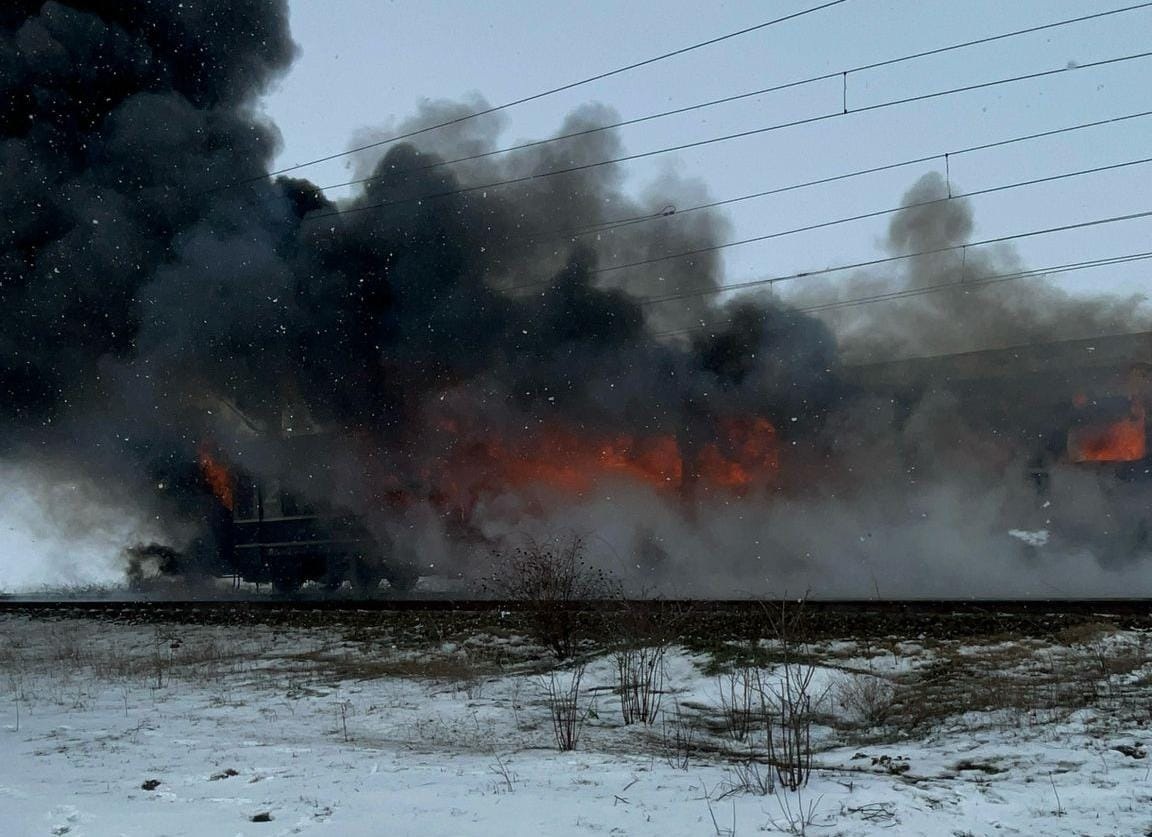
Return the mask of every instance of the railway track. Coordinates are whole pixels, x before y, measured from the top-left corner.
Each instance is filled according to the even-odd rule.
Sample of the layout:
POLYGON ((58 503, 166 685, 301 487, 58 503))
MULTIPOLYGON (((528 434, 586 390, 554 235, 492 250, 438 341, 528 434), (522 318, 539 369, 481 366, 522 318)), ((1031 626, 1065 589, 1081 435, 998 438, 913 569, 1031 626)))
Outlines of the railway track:
MULTIPOLYGON (((1152 614, 1152 599, 1119 598, 1065 599, 754 599, 680 599, 650 598, 587 600, 564 603, 551 601, 548 606, 593 610, 639 607, 662 611, 688 608, 709 612, 762 610, 766 608, 802 604, 810 612, 858 614, 880 611, 931 614, 978 613, 992 612, 1010 614, 1047 613, 1122 615, 1152 614)), ((73 609, 95 612, 134 608, 156 610, 218 609, 225 610, 238 608, 267 611, 294 610, 351 611, 519 611, 540 606, 534 601, 488 598, 462 598, 447 596, 383 596, 367 598, 283 596, 263 595, 246 597, 133 598, 129 597, 63 598, 0 596, 0 612, 48 612, 73 609)))
MULTIPOLYGON (((276 624, 295 627, 334 625, 377 625, 429 621, 514 628, 545 611, 567 609, 578 614, 614 621, 616 615, 665 621, 686 635, 746 636, 755 634, 782 607, 798 607, 796 600, 620 600, 575 602, 562 604, 488 599, 420 598, 375 598, 369 599, 260 597, 239 599, 0 599, 0 617, 7 615, 46 620, 82 619, 137 623, 245 625, 249 624, 276 624)), ((938 638, 1003 634, 1033 636, 1051 635, 1079 624, 1102 621, 1123 628, 1152 628, 1152 599, 916 600, 809 600, 803 603, 805 625, 813 636, 929 636, 938 638)))

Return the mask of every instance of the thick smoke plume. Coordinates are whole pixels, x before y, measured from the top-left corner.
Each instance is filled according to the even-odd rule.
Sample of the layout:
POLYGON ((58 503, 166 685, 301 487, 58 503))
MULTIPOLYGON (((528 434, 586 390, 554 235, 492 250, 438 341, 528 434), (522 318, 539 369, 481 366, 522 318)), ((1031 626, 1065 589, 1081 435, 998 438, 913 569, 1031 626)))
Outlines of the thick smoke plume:
MULTIPOLYGON (((372 178, 338 205, 305 179, 266 177, 279 137, 257 110, 258 97, 294 57, 284 1, 105 4, 75 1, 9 4, 0 14, 0 389, 0 459, 23 487, 49 479, 104 488, 108 501, 86 507, 148 523, 130 528, 180 547, 208 538, 218 506, 210 464, 217 460, 279 483, 306 499, 355 511, 399 553, 423 566, 463 570, 477 553, 517 537, 573 530, 596 533, 606 561, 638 585, 689 594, 810 588, 826 594, 931 594, 1036 575, 1007 532, 1036 499, 1021 477, 1033 454, 990 410, 955 410, 956 393, 938 388, 898 405, 844 369, 831 328, 778 302, 695 296, 676 304, 645 305, 646 297, 716 289, 724 283, 715 253, 616 271, 611 267, 723 243, 728 228, 716 214, 664 215, 703 196, 700 185, 670 176, 636 196, 618 167, 603 166, 491 188, 474 188, 620 156, 620 137, 608 130, 454 166, 435 163, 492 150, 504 126, 494 114, 358 159, 356 176, 372 178), (644 216, 660 220, 596 231, 614 221, 644 216), (975 547, 983 558, 970 574, 960 559, 975 547), (726 324, 667 337, 704 321, 726 324)), ((994 314, 942 293, 939 302, 909 303, 882 328, 856 320, 844 330, 851 357, 928 348, 927 336, 961 335, 982 346, 1035 309, 1017 343, 1062 334, 1066 322, 1096 333, 1132 314, 1127 306, 1053 297, 998 301, 994 314)), ((893 248, 963 240, 971 221, 962 204, 900 214, 890 229, 893 248)), ((485 105, 477 101, 426 103, 400 130, 455 118, 485 105)), ((615 114, 592 104, 570 114, 557 136, 615 122, 615 114)), ((924 261, 900 282, 935 283, 952 267, 924 261)), ((1097 562, 1068 552, 1079 573, 1097 562)), ((860 288, 892 281, 861 276, 860 288)))
POLYGON ((1027 270, 1008 244, 971 248, 961 246, 973 239, 974 217, 967 199, 947 199, 948 185, 939 173, 929 173, 917 181, 902 198, 906 208, 891 220, 885 244, 892 257, 916 252, 933 254, 894 262, 889 270, 862 274, 791 297, 797 305, 853 300, 890 292, 927 291, 875 305, 849 307, 828 317, 839 338, 843 357, 850 363, 919 355, 936 355, 1034 343, 1045 343, 1137 331, 1148 327, 1152 316, 1146 297, 1074 296, 1055 286, 1049 276, 1017 277, 1027 270))

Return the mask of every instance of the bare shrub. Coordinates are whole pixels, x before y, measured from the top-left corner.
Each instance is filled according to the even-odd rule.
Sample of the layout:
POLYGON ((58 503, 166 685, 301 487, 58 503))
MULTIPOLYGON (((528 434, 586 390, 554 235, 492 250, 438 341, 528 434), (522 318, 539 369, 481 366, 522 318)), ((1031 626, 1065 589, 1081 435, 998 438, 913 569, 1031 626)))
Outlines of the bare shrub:
POLYGON ((729 767, 729 777, 726 793, 747 793, 764 796, 775 793, 775 782, 772 769, 766 769, 756 757, 750 753, 747 757, 733 762, 729 767))
POLYGON ((154 633, 150 647, 149 667, 154 678, 154 689, 162 689, 166 684, 169 671, 172 666, 172 654, 173 648, 172 641, 158 630, 154 633))
POLYGON ((835 698, 840 707, 854 720, 871 727, 881 726, 889 720, 894 710, 895 688, 888 680, 874 675, 852 674, 841 679, 835 686, 835 698))
POLYGON ((661 741, 666 763, 674 769, 687 770, 692 757, 695 753, 695 729, 690 719, 684 715, 680 707, 676 706, 671 718, 666 710, 662 715, 661 741))
POLYGON ((816 669, 809 660, 805 603, 803 599, 793 604, 783 600, 777 605, 765 605, 764 610, 779 662, 775 677, 763 680, 759 689, 767 722, 766 743, 769 761, 774 765, 780 786, 794 792, 807 784, 812 768, 811 730, 816 712, 826 697, 828 689, 818 691, 815 684, 816 669))
POLYGON ((790 801, 788 795, 782 794, 777 797, 777 802, 781 815, 779 820, 771 816, 769 820, 773 829, 785 833, 803 837, 810 833, 810 829, 831 825, 831 819, 827 822, 818 822, 817 812, 822 801, 822 795, 813 800, 806 800, 797 792, 795 805, 790 801))
POLYGON ((473 677, 459 681, 456 685, 457 690, 463 692, 469 701, 475 701, 483 698, 485 686, 485 680, 480 677, 473 677))
POLYGON ((493 753, 495 762, 489 766, 489 770, 498 777, 499 783, 495 786, 498 792, 512 793, 515 789, 515 783, 518 779, 518 776, 510 770, 508 765, 501 757, 498 753, 493 753))
POLYGON ((763 656, 757 636, 746 661, 717 679, 725 729, 732 740, 744 746, 730 765, 727 793, 772 794, 778 786, 796 792, 807 784, 812 768, 812 726, 831 687, 820 687, 808 644, 803 600, 796 603, 764 604, 762 609, 761 636, 769 639, 766 655, 773 661, 769 668, 756 664, 763 656))
POLYGON ((766 737, 770 761, 775 765, 777 776, 782 786, 793 792, 807 784, 811 771, 812 757, 811 732, 815 703, 812 691, 812 677, 815 671, 810 665, 786 671, 783 677, 770 688, 766 698, 770 718, 770 729, 766 737))
POLYGON ((725 731, 734 742, 746 742, 757 726, 756 721, 759 707, 761 703, 760 672, 756 667, 749 665, 741 665, 735 667, 730 671, 717 677, 721 710, 725 731))
POLYGON ((542 679, 542 686, 551 717, 554 741, 559 751, 570 751, 576 749, 587 713, 581 706, 581 685, 585 667, 581 664, 565 672, 554 671, 542 679))
POLYGON ((524 603, 537 639, 562 660, 575 655, 584 636, 595 621, 589 610, 589 604, 599 604, 618 595, 618 588, 611 576, 589 564, 586 555, 586 544, 583 538, 576 536, 542 543, 532 541, 508 553, 494 555, 496 570, 484 583, 485 589, 500 597, 524 603))
POLYGON ((351 740, 348 728, 348 716, 353 707, 351 701, 347 700, 342 700, 335 704, 344 742, 347 743, 351 740))
POLYGON ((617 675, 617 690, 620 696, 623 721, 626 725, 635 723, 654 724, 659 714, 667 675, 665 662, 668 649, 681 637, 681 628, 692 612, 690 607, 677 607, 651 600, 623 600, 604 614, 610 618, 609 633, 614 636, 613 658, 617 675))
POLYGON ((709 813, 714 831, 715 837, 736 837, 737 832, 736 825, 736 813, 735 802, 733 799, 732 813, 730 825, 722 826, 718 820, 712 805, 712 800, 709 794, 706 792, 705 797, 709 813))
POLYGON ((647 725, 653 724, 657 718, 661 703, 665 676, 664 661, 666 646, 661 645, 618 649, 613 655, 617 674, 617 687, 619 692, 624 725, 639 723, 647 725))
POLYGON ((8 663, 6 672, 10 690, 12 695, 15 717, 15 730, 20 732, 21 724, 21 702, 27 702, 26 687, 26 675, 23 659, 17 658, 8 663))

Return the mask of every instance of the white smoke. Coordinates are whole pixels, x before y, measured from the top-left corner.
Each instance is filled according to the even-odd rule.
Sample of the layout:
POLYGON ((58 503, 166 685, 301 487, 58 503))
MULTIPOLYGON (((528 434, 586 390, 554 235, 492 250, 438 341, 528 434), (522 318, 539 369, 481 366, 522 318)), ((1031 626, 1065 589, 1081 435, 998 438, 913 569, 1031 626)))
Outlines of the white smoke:
POLYGON ((59 479, 18 464, 0 462, 0 591, 14 593, 49 588, 55 589, 122 584, 125 579, 124 548, 156 539, 162 534, 158 523, 141 516, 128 499, 119 503, 114 486, 95 486, 71 479, 59 479))

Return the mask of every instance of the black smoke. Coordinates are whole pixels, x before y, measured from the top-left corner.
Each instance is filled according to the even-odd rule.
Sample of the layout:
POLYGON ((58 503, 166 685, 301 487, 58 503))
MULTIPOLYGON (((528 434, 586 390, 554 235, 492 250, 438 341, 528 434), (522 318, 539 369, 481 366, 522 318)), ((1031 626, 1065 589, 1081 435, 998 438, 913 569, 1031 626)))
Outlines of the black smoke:
MULTIPOLYGON (((710 440, 726 415, 821 416, 836 397, 834 343, 824 327, 773 307, 744 305, 720 332, 669 342, 653 335, 719 317, 706 297, 649 309, 645 296, 716 289, 722 282, 716 253, 615 272, 606 267, 718 244, 726 232, 722 218, 702 212, 671 223, 640 223, 588 236, 579 232, 624 218, 656 216, 701 196, 700 186, 670 176, 638 198, 629 195, 621 168, 606 165, 484 190, 468 188, 596 162, 621 154, 619 136, 608 130, 458 166, 434 166, 437 161, 492 149, 502 126, 496 117, 471 121, 417 143, 395 144, 361 167, 373 178, 337 205, 304 179, 263 177, 277 149, 278 133, 257 111, 257 98, 290 64, 294 53, 284 0, 101 3, 78 1, 8 4, 0 14, 0 383, 0 455, 47 472, 103 481, 150 513, 183 521, 182 536, 205 515, 195 461, 206 438, 250 471, 287 475, 297 490, 380 515, 386 488, 419 486, 436 460, 460 444, 459 435, 437 429, 447 420, 471 433, 517 435, 558 419, 580 433, 675 434, 690 452, 710 440), (306 428, 327 431, 312 444, 282 450, 277 437, 306 428)), ((556 133, 580 132, 616 119, 605 107, 587 106, 572 113, 556 133)), ((483 102, 426 104, 411 122, 425 125, 482 106, 483 102)))
POLYGON ((289 64, 295 49, 287 33, 283 3, 249 2, 222 4, 16 2, 0 13, 0 203, 6 219, 0 232, 0 387, 5 397, 5 418, 27 426, 61 419, 72 405, 99 400, 108 394, 99 367, 102 359, 129 360, 136 356, 147 315, 140 303, 161 270, 170 269, 195 242, 206 237, 248 239, 274 225, 282 200, 267 187, 211 197, 202 194, 210 186, 262 171, 277 145, 276 130, 256 118, 251 110, 256 96, 289 64))
POLYGON ((928 253, 840 280, 833 289, 827 286, 792 297, 797 304, 859 299, 877 294, 924 291, 875 305, 849 306, 827 317, 840 339, 841 350, 850 363, 898 357, 945 354, 1126 333, 1148 328, 1150 317, 1146 296, 1123 297, 1104 293, 1074 295, 1057 286, 1052 276, 1018 276, 1027 269, 1009 243, 972 248, 962 247, 974 238, 975 216, 969 199, 946 199, 948 189, 944 176, 933 171, 917 180, 902 197, 905 208, 892 217, 883 245, 891 257, 928 253))
MULTIPOLYGON (((305 179, 268 176, 279 134, 259 113, 258 100, 294 58, 285 0, 6 3, 0 20, 0 474, 34 474, 21 489, 21 515, 40 502, 58 528, 92 528, 91 515, 68 515, 68 497, 79 498, 118 539, 107 504, 118 503, 176 550, 202 537, 217 509, 196 461, 207 444, 226 462, 279 482, 303 497, 358 511, 381 536, 426 556, 447 554, 458 525, 489 541, 534 525, 568 525, 601 534, 622 564, 637 562, 681 593, 812 586, 828 593, 933 594, 1018 579, 1021 563, 1011 526, 1035 542, 1051 517, 1027 474, 1062 467, 1059 429, 1078 380, 1034 381, 1030 393, 1050 398, 1040 420, 1012 382, 990 395, 939 381, 928 387, 885 387, 844 366, 831 326, 775 299, 717 301, 727 223, 715 213, 677 211, 705 200, 702 185, 670 174, 638 193, 618 165, 590 165, 624 154, 611 110, 592 104, 573 111, 555 133, 581 136, 448 166, 437 163, 498 148, 504 122, 495 113, 354 158, 354 176, 368 179, 339 201, 305 179), (448 459, 472 462, 482 485, 485 459, 553 428, 591 439, 674 437, 684 457, 681 492, 617 486, 552 507, 494 486, 458 520, 446 521, 438 468, 448 459), (694 483, 701 456, 728 443, 722 428, 751 416, 769 421, 778 433, 781 480, 738 501, 694 483)), ((1131 304, 1073 299, 1030 282, 972 294, 963 283, 1016 270, 1013 253, 910 259, 903 274, 859 276, 835 290, 843 297, 956 283, 955 291, 908 297, 874 317, 858 308, 833 323, 852 361, 1088 336, 1139 324, 1131 304)), ((1103 471, 1069 470, 1049 496, 1089 543, 1134 496, 1103 471)), ((973 218, 962 200, 909 207, 894 217, 887 243, 894 254, 955 246, 970 237, 973 218)), ((425 102, 414 116, 354 142, 450 120, 487 107, 478 99, 425 102)), ((915 185, 906 202, 919 205, 942 186, 931 177, 915 185)))

